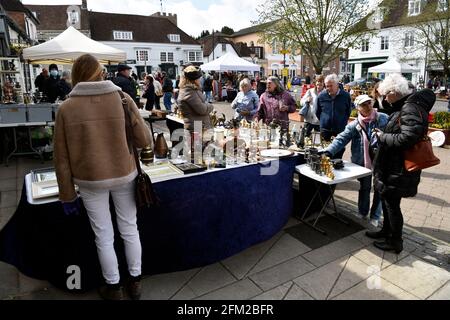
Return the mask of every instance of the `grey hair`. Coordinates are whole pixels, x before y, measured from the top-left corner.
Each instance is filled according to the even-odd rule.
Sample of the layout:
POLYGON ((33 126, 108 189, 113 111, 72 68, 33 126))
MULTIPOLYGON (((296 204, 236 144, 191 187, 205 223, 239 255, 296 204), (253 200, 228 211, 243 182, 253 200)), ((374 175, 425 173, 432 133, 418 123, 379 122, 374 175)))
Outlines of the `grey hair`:
POLYGON ((276 86, 275 91, 276 94, 280 94, 280 93, 284 92, 284 88, 281 83, 279 78, 274 76, 270 76, 267 80, 273 82, 275 85, 276 86))
POLYGON ((66 71, 68 70, 62 72, 62 77, 65 78, 70 78, 71 76, 71 71, 66 71))
POLYGON ((239 88, 242 89, 244 87, 251 87, 251 83, 249 79, 248 78, 244 78, 240 83, 239 88))
POLYGON ((337 75, 335 74, 332 74, 328 75, 325 79, 325 83, 329 82, 331 81, 336 83, 337 84, 339 83, 339 79, 337 75))
POLYGON ((411 93, 411 88, 410 90, 408 80, 401 75, 399 74, 392 74, 388 76, 381 83, 378 88, 379 93, 382 95, 386 95, 390 92, 394 92, 403 95, 401 96, 405 96, 411 93))

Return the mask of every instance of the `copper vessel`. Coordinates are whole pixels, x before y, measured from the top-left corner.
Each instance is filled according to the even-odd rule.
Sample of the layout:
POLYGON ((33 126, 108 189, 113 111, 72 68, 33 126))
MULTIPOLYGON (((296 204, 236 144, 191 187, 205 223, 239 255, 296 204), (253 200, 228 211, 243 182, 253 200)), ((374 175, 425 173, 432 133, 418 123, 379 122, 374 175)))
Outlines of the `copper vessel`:
POLYGON ((151 147, 152 146, 146 146, 148 147, 143 148, 140 154, 140 158, 142 163, 145 165, 147 165, 153 163, 154 159, 154 155, 153 150, 151 147))
POLYGON ((158 133, 157 136, 155 143, 154 150, 155 157, 158 159, 163 159, 167 158, 169 150, 168 146, 163 133, 158 133))

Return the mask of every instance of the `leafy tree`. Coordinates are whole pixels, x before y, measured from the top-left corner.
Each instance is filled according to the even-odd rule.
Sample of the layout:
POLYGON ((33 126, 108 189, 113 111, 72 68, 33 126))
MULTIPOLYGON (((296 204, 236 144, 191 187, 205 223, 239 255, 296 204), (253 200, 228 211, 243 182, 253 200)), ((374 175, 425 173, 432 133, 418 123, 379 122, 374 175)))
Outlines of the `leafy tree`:
POLYGON ((222 26, 221 33, 225 34, 230 35, 234 34, 234 30, 231 28, 227 26, 224 26, 223 28, 222 26))
POLYGON ((263 25, 262 32, 262 41, 269 43, 277 42, 282 45, 284 49, 288 49, 292 55, 302 53, 310 59, 317 73, 322 73, 323 68, 336 58, 340 56, 349 48, 358 46, 362 39, 363 28, 358 26, 358 22, 368 14, 370 0, 273 0, 265 3, 262 8, 258 10, 259 18, 257 23, 263 25))

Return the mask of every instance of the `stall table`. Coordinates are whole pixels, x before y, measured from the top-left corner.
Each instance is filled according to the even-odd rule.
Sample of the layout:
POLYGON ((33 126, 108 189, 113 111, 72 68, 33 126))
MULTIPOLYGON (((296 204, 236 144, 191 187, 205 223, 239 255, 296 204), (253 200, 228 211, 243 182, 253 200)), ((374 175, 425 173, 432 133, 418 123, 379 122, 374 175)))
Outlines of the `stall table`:
MULTIPOLYGON (((143 274, 148 275, 186 270, 211 264, 236 254, 251 246, 270 239, 286 225, 293 208, 293 197, 292 188, 294 168, 299 162, 299 156, 279 160, 279 171, 273 175, 261 175, 261 169, 269 163, 249 164, 227 169, 216 169, 200 174, 184 176, 154 183, 154 188, 162 202, 159 207, 138 211, 138 225, 143 251, 143 274)), ((58 288, 66 289, 69 266, 78 266, 81 271, 81 291, 91 290, 103 282, 95 244, 94 235, 85 210, 78 216, 65 216, 60 202, 56 201, 34 205, 27 201, 27 188, 24 184, 19 205, 15 213, 4 229, 0 231, 0 260, 15 266, 23 273, 30 277, 49 281, 58 288)), ((119 261, 120 270, 123 277, 127 274, 123 245, 114 221, 116 232, 115 246, 119 261)))

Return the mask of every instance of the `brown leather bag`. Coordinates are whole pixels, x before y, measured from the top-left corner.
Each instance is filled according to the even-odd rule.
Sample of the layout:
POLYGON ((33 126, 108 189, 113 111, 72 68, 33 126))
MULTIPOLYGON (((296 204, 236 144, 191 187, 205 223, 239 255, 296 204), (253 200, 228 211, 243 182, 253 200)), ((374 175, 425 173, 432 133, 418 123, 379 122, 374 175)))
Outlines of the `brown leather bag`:
MULTIPOLYGON (((412 172, 425 169, 440 164, 440 159, 434 155, 432 146, 430 138, 425 134, 425 136, 411 148, 404 151, 404 162, 405 168, 408 172, 412 172)), ((422 113, 419 109, 418 111, 423 121, 422 113)), ((400 117, 399 119, 399 125, 400 123, 400 117)))
POLYGON ((136 206, 139 208, 155 206, 158 206, 160 201, 155 192, 153 188, 152 183, 150 177, 146 173, 142 171, 140 164, 138 152, 136 148, 133 144, 132 132, 131 125, 131 119, 128 108, 128 103, 123 93, 124 92, 119 91, 124 111, 125 116, 127 141, 130 152, 134 154, 134 158, 136 163, 136 167, 138 172, 135 182, 136 183, 135 188, 136 206))

